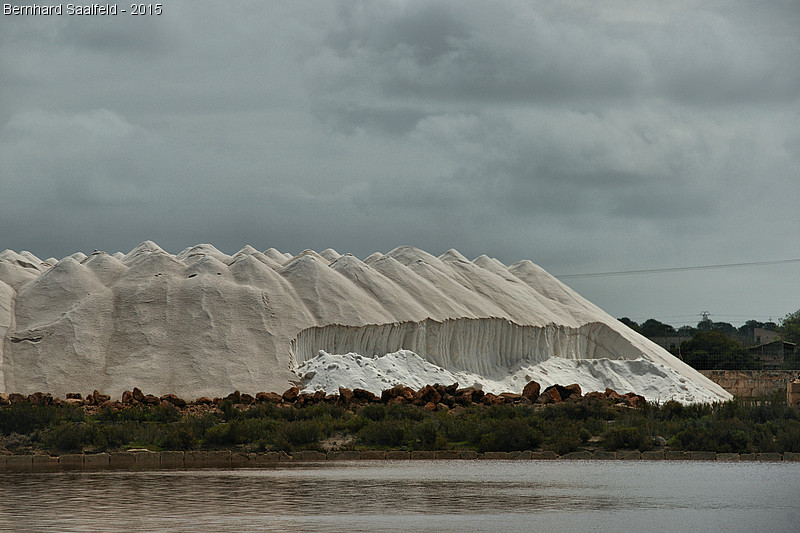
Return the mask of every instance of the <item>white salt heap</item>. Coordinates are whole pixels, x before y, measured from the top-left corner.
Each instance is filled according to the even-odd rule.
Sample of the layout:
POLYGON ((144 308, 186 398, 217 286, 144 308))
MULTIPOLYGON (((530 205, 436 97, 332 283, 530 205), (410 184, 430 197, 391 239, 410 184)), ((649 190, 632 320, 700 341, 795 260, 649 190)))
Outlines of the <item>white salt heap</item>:
POLYGON ((470 386, 488 393, 520 392, 530 380, 537 381, 543 389, 554 384, 566 385, 578 383, 584 392, 612 389, 619 393, 636 392, 651 401, 660 402, 673 399, 683 403, 704 403, 718 401, 720 397, 701 386, 687 379, 668 367, 642 359, 630 361, 605 359, 581 359, 575 360, 552 357, 540 363, 522 366, 501 379, 494 379, 464 371, 451 372, 421 359, 415 352, 402 350, 372 358, 353 353, 334 355, 321 351, 318 356, 301 364, 296 370, 303 379, 301 392, 312 393, 319 390, 335 394, 340 387, 365 389, 378 395, 384 390, 397 385, 405 385, 417 390, 427 384, 439 383, 446 386, 457 382, 461 388, 470 386))
POLYGON ((364 261, 328 248, 319 254, 308 249, 294 257, 271 248, 262 253, 249 246, 230 256, 205 243, 172 255, 147 241, 126 254, 98 252, 42 261, 28 252, 0 252, 0 392, 85 393, 97 389, 117 397, 134 386, 157 395, 173 393, 186 398, 226 395, 236 389, 246 392, 281 391, 301 380, 293 370, 298 364, 308 390, 360 387, 377 392, 398 382, 417 388, 428 383, 480 385, 488 392, 518 392, 532 378, 544 385, 579 383, 584 391, 611 389, 637 392, 652 400, 711 401, 731 398, 727 392, 647 339, 640 336, 586 300, 528 260, 508 266, 482 255, 471 262, 453 249, 438 257, 409 246, 371 255, 364 261))

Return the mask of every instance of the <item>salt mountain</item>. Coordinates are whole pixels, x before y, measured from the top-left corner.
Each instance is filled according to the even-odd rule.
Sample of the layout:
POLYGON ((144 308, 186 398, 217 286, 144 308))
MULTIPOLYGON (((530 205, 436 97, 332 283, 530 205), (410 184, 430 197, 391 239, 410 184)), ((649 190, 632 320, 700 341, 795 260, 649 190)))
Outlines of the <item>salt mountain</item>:
POLYGON ((731 398, 727 392, 652 342, 628 328, 527 259, 508 266, 484 255, 470 261, 453 249, 438 257, 405 245, 386 254, 374 253, 364 260, 329 249, 319 253, 307 250, 294 257, 271 248, 262 253, 248 245, 231 257, 204 243, 172 256, 148 240, 126 254, 98 252, 43 261, 28 252, 3 251, 0 256, 0 391, 29 394, 39 390, 59 395, 97 389, 117 397, 136 386, 157 395, 172 393, 188 398, 225 395, 236 389, 246 392, 282 391, 300 380, 295 367, 316 357, 320 350, 336 354, 356 353, 371 356, 409 350, 428 362, 452 372, 501 379, 524 367, 556 361, 606 360, 647 362, 650 368, 662 368, 714 401, 731 398))

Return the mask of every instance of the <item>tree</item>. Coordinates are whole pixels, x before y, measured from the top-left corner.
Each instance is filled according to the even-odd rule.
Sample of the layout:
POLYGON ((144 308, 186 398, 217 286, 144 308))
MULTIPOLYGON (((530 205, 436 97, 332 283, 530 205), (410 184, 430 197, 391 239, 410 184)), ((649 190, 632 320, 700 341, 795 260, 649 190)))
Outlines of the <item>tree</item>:
POLYGON ((721 369, 754 369, 758 367, 757 362, 740 343, 730 338, 721 332, 712 330, 713 331, 700 331, 689 340, 681 343, 680 352, 685 362, 695 368, 704 370, 721 369))
POLYGON ((645 321, 641 326, 641 334, 648 338, 657 337, 662 337, 675 336, 676 332, 673 326, 661 322, 652 318, 645 321))
POLYGON ((702 318, 697 325, 697 329, 702 332, 709 331, 713 330, 713 322, 708 318, 708 314, 704 313, 702 318))
POLYGON ((791 343, 800 344, 800 310, 786 315, 782 321, 778 330, 780 333, 783 340, 791 343))
POLYGON ((624 317, 619 319, 620 323, 621 322, 638 333, 641 333, 641 330, 639 324, 634 321, 633 321, 627 317, 624 317))

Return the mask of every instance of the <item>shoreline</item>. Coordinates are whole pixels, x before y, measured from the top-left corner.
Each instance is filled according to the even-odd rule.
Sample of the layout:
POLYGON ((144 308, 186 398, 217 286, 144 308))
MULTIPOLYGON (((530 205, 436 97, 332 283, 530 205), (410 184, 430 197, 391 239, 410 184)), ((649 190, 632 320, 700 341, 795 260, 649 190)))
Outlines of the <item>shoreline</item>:
POLYGON ((149 470, 223 468, 257 468, 289 463, 311 463, 349 461, 392 460, 609 460, 757 462, 800 462, 800 453, 795 452, 771 453, 721 453, 702 451, 673 451, 665 450, 641 452, 634 450, 612 452, 598 451, 578 451, 559 456, 553 451, 490 452, 479 453, 471 450, 409 451, 396 450, 332 451, 326 453, 314 451, 300 451, 290 455, 284 452, 268 452, 252 453, 223 451, 166 451, 162 452, 140 451, 104 452, 93 454, 33 455, 0 455, 0 473, 34 473, 60 471, 149 470))

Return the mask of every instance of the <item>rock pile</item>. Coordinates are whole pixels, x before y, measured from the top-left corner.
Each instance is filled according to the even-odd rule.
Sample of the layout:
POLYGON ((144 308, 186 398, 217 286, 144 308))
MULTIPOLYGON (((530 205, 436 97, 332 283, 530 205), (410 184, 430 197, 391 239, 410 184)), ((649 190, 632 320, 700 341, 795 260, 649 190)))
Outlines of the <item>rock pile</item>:
POLYGON ((526 386, 522 394, 510 393, 493 394, 471 387, 459 388, 457 383, 445 386, 440 384, 427 385, 417 390, 404 386, 398 386, 382 391, 380 396, 364 389, 339 388, 338 394, 327 394, 323 391, 304 393, 297 387, 291 387, 282 394, 271 392, 259 392, 255 396, 237 391, 226 396, 213 398, 201 397, 193 401, 187 401, 173 394, 158 396, 143 393, 139 388, 124 391, 121 401, 112 401, 109 395, 103 394, 96 390, 84 397, 77 393, 68 393, 65 400, 40 392, 26 396, 18 393, 0 394, 0 406, 25 402, 36 405, 56 405, 67 404, 79 406, 119 409, 136 405, 155 406, 171 405, 179 409, 197 410, 212 409, 226 402, 239 406, 247 406, 259 403, 271 403, 284 408, 300 408, 322 403, 339 405, 350 409, 372 404, 419 406, 432 411, 445 411, 458 406, 481 405, 515 405, 552 404, 564 402, 576 403, 582 401, 599 400, 629 407, 643 407, 647 400, 642 396, 631 392, 621 395, 610 389, 600 392, 589 392, 584 396, 579 385, 553 385, 540 392, 540 385, 532 380, 526 386))

